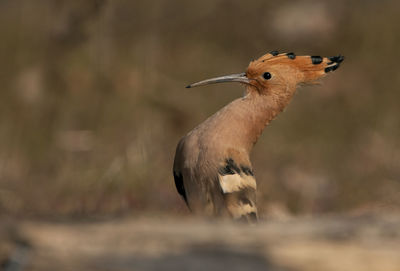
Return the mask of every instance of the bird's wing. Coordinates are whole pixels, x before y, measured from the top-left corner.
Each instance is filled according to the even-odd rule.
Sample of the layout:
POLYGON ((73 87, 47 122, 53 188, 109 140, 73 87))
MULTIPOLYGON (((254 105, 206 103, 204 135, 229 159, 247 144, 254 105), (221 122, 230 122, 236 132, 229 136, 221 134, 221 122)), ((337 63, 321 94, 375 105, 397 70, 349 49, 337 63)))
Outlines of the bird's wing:
POLYGON ((182 174, 178 171, 176 171, 174 170, 173 172, 175 183, 176 188, 178 192, 183 198, 187 205, 188 205, 188 203, 185 189, 184 185, 183 178, 182 174))
POLYGON ((218 169, 219 184, 221 188, 227 209, 235 219, 243 219, 252 222, 257 221, 256 194, 256 182, 251 166, 239 165, 232 159, 228 157, 223 165, 218 169))
POLYGON ((187 196, 184 185, 183 176, 181 169, 181 163, 182 147, 184 139, 181 139, 177 146, 174 162, 173 169, 173 174, 176 188, 179 194, 181 195, 185 202, 189 208, 187 196))

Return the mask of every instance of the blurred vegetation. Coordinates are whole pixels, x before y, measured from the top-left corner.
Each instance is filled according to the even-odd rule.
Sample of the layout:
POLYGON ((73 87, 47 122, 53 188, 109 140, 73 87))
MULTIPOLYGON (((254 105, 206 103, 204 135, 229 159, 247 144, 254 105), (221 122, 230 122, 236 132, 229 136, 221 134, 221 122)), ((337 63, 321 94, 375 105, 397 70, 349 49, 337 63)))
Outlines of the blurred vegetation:
POLYGON ((178 0, 137 1, 120 0, 54 1, 2 0, 0 4, 0 60, 0 213, 16 216, 76 216, 129 214, 133 215, 147 211, 157 213, 188 214, 186 208, 175 190, 171 171, 175 147, 180 137, 224 105, 243 93, 241 85, 228 84, 188 90, 183 87, 189 83, 209 77, 244 71, 249 61, 273 49, 311 55, 346 55, 346 60, 338 71, 325 78, 320 86, 303 87, 298 93, 289 108, 267 128, 254 150, 253 160, 259 188, 259 206, 262 214, 286 213, 305 214, 335 212, 362 212, 366 210, 397 210, 400 205, 400 71, 399 66, 400 22, 398 1, 236 1, 220 0, 188 1, 178 0))

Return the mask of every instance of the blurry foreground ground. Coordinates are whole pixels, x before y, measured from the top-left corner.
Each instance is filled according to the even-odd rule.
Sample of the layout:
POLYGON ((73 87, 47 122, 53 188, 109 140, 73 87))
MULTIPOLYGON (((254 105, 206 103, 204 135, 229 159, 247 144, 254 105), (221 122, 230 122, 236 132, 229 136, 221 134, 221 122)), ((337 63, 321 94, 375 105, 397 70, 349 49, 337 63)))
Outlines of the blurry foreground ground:
POLYGON ((356 217, 334 216, 315 218, 300 218, 292 220, 262 222, 256 226, 251 226, 221 222, 208 222, 195 220, 163 219, 116 220, 105 222, 76 223, 26 222, 13 226, 11 221, 0 224, 0 256, 4 269, 8 271, 23 270, 144 270, 192 270, 196 271, 207 270, 249 270, 334 271, 400 271, 400 216, 380 216, 360 216, 356 217))

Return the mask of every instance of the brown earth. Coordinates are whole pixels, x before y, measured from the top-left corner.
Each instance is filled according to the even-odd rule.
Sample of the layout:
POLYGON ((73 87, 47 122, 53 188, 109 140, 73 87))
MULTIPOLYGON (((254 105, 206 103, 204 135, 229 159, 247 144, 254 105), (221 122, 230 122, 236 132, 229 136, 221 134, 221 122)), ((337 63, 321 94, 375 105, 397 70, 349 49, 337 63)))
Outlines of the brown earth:
POLYGON ((257 226, 185 219, 157 218, 126 219, 109 221, 69 223, 28 221, 16 224, 10 222, 2 224, 0 249, 4 270, 300 270, 322 270, 326 271, 337 270, 346 270, 353 271, 360 270, 395 271, 400 270, 400 215, 387 215, 385 216, 360 216, 356 217, 340 216, 288 219, 284 221, 273 220, 261 223, 257 226))

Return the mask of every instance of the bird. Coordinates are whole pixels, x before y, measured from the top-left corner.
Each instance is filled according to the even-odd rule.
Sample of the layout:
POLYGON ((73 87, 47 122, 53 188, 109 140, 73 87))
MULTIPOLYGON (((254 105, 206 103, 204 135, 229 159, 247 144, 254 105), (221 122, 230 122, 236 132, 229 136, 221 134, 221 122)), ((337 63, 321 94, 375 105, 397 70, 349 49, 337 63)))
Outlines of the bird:
POLYGON ((177 146, 174 161, 173 172, 176 189, 185 202, 190 211, 198 215, 208 217, 227 217, 234 220, 242 221, 252 224, 257 222, 259 217, 256 204, 256 194, 257 186, 252 165, 250 159, 250 153, 264 129, 276 116, 286 108, 296 91, 297 86, 308 83, 312 84, 327 74, 336 70, 345 58, 341 55, 331 57, 311 56, 298 56, 293 53, 280 53, 276 51, 272 51, 250 62, 245 72, 207 79, 187 86, 189 88, 224 82, 239 82, 245 86, 245 92, 243 96, 236 99, 218 111, 181 138, 177 146))

